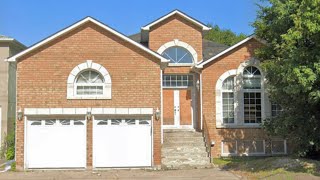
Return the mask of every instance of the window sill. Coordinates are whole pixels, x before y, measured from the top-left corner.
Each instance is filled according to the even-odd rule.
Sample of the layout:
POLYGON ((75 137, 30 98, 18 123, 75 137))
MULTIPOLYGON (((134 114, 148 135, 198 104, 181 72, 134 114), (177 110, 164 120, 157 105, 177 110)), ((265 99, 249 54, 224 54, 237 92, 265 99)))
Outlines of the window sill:
POLYGON ((193 63, 169 63, 168 66, 171 67, 184 67, 182 66, 188 67, 196 65, 193 63))
POLYGON ((216 125, 216 128, 231 128, 235 129, 240 128, 262 128, 261 125, 262 124, 222 124, 220 125, 216 125))
POLYGON ((106 100, 107 99, 111 99, 111 97, 101 96, 94 96, 90 97, 82 96, 77 96, 73 97, 67 97, 67 99, 71 99, 69 100, 76 99, 88 100, 97 99, 106 100))

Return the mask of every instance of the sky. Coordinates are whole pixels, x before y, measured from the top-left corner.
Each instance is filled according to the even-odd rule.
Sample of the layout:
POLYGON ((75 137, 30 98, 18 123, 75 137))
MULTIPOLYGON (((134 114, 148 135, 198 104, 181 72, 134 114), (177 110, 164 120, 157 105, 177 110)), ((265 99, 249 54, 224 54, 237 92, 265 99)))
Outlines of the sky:
POLYGON ((192 17, 206 24, 216 24, 225 29, 230 29, 237 33, 244 33, 248 35, 252 34, 254 29, 250 25, 254 22, 258 8, 256 4, 260 0, 111 0, 23 0, 1 0, 0 23, 0 34, 12 37, 16 39, 27 46, 29 46, 84 18, 90 16, 126 35, 130 35, 139 32, 141 27, 166 14, 173 10, 178 9, 192 17))

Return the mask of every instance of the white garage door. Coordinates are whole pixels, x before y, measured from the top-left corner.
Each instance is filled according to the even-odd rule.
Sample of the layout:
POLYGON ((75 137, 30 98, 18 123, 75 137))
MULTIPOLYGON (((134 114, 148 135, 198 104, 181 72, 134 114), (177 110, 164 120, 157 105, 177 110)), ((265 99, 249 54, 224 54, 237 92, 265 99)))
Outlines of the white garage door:
POLYGON ((152 156, 152 144, 151 120, 124 119, 111 119, 107 120, 94 120, 93 133, 93 167, 144 167, 151 166, 152 156))
POLYGON ((26 168, 82 168, 86 167, 86 120, 75 120, 65 119, 61 120, 53 119, 48 119, 46 120, 27 120, 26 139, 26 168))

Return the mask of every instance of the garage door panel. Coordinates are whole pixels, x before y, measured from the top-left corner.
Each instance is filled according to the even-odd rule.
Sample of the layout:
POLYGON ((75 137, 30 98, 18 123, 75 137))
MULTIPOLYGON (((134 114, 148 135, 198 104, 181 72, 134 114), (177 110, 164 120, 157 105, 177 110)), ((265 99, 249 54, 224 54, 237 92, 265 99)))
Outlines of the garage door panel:
POLYGON ((82 125, 62 125, 60 124, 46 125, 43 121, 41 125, 31 125, 33 121, 29 121, 27 129, 27 168, 71 168, 86 167, 86 138, 85 123, 82 125))
POLYGON ((94 155, 94 167, 136 167, 151 166, 151 127, 150 120, 148 124, 139 124, 138 120, 129 123, 128 125, 125 120, 122 120, 122 125, 114 123, 109 122, 109 124, 99 125, 97 124, 102 121, 96 121, 94 125, 93 151, 94 155))

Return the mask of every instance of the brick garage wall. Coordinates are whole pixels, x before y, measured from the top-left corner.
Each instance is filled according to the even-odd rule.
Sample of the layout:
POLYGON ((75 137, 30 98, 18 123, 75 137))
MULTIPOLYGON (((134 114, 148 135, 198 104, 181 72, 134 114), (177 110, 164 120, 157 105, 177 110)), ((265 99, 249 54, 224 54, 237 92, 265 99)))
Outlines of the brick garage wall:
POLYGON ((241 63, 250 58, 254 56, 254 50, 262 45, 261 43, 253 39, 235 49, 211 63, 207 64, 204 68, 202 72, 203 108, 203 119, 207 126, 210 139, 215 141, 215 146, 211 149, 211 153, 212 157, 216 157, 220 156, 221 150, 221 140, 243 140, 245 139, 250 140, 262 140, 267 138, 266 134, 262 129, 258 128, 246 128, 230 129, 216 128, 216 96, 215 91, 216 83, 220 76, 228 70, 237 69, 241 63))
POLYGON ((175 39, 177 39, 186 43, 190 45, 194 48, 198 55, 198 61, 202 60, 202 29, 199 27, 190 22, 179 15, 174 15, 153 26, 151 28, 149 32, 149 48, 155 51, 157 51, 162 45, 175 39))
MULTIPOLYGON (((22 109, 27 108, 35 108, 100 107, 126 107, 130 108, 139 107, 151 107, 155 109, 161 106, 160 99, 160 69, 159 60, 131 44, 92 23, 87 23, 68 33, 50 43, 19 59, 17 70, 17 106, 22 109), (112 100, 67 100, 67 79, 69 74, 75 66, 84 62, 87 60, 93 60, 93 62, 100 64, 106 68, 110 74, 112 81, 112 100)), ((17 134, 16 155, 17 167, 23 167, 24 151, 24 121, 17 121, 17 134)), ((161 165, 161 146, 160 121, 154 121, 154 165, 161 165)), ((88 150, 87 154, 88 166, 92 166, 92 121, 88 121, 88 150)))

